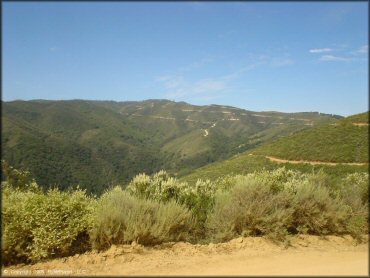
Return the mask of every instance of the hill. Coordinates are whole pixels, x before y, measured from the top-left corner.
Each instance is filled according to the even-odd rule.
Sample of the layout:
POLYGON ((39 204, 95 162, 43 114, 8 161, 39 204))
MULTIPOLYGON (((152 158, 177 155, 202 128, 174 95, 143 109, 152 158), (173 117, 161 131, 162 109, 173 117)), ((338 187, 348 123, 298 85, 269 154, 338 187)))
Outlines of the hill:
POLYGON ((232 173, 237 174, 246 174, 263 168, 271 170, 283 165, 290 169, 297 169, 303 171, 316 171, 323 168, 325 172, 336 176, 358 171, 368 171, 369 153, 369 113, 354 115, 340 120, 335 123, 324 125, 308 130, 301 131, 257 148, 235 156, 225 161, 210 164, 196 170, 191 174, 181 179, 194 182, 199 178, 215 178, 232 173), (277 162, 291 162, 282 164, 277 162))
POLYGON ((341 116, 321 114, 316 112, 300 113, 254 112, 233 107, 216 105, 198 106, 182 102, 174 102, 166 100, 149 100, 138 102, 88 101, 82 100, 59 101, 35 100, 25 101, 2 102, 2 136, 3 158, 16 168, 28 169, 40 184, 46 187, 57 185, 62 188, 79 184, 90 192, 100 193, 111 185, 126 182, 139 173, 145 172, 149 174, 157 171, 162 168, 180 176, 187 174, 197 168, 212 162, 224 160, 234 155, 257 147, 281 137, 327 123, 335 123, 341 116))
POLYGON ((369 136, 368 132, 369 128, 368 113, 362 114, 353 116, 330 125, 323 126, 310 130, 303 131, 283 139, 274 142, 256 150, 254 154, 274 156, 284 159, 291 160, 300 160, 332 162, 346 163, 359 162, 369 162, 369 136))

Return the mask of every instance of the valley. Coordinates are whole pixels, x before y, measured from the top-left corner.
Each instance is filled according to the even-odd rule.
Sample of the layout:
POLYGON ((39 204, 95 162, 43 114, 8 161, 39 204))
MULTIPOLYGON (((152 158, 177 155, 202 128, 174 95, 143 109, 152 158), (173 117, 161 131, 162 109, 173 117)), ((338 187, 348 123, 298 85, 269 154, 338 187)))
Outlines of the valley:
POLYGON ((3 158, 15 167, 29 170, 40 184, 46 188, 56 185, 63 189, 78 184, 90 192, 99 194, 110 185, 127 183, 133 176, 144 172, 149 174, 164 169, 179 177, 189 174, 194 170, 210 163, 227 159, 235 155, 296 132, 325 124, 334 124, 341 116, 320 114, 315 112, 301 113, 255 112, 227 106, 216 105, 198 106, 182 102, 174 102, 166 100, 149 100, 137 102, 87 101, 79 100, 59 101, 33 100, 35 101, 24 101, 3 102, 3 134, 2 138, 3 158))

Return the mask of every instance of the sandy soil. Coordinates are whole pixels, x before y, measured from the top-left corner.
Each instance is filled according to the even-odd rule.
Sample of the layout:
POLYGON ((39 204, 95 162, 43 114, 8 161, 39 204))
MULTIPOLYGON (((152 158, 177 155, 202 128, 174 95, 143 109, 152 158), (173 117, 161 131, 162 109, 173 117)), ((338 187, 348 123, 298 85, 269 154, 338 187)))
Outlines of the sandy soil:
POLYGON ((135 244, 131 245, 115 246, 104 252, 99 253, 93 252, 66 258, 58 259, 32 265, 21 265, 5 268, 2 274, 7 276, 22 275, 60 275, 171 275, 298 275, 346 275, 350 276, 357 275, 368 276, 368 237, 366 237, 366 243, 358 244, 349 236, 340 237, 330 236, 323 238, 312 236, 298 236, 291 238, 289 247, 274 244, 267 239, 248 237, 235 239, 227 243, 203 245, 194 245, 187 243, 169 243, 153 247, 145 247, 135 244))
POLYGON ((279 163, 284 163, 301 164, 305 163, 313 165, 336 165, 340 165, 338 164, 345 165, 355 165, 360 166, 369 164, 367 163, 341 163, 331 162, 317 161, 299 160, 290 160, 282 159, 277 157, 269 156, 264 156, 271 161, 279 163))

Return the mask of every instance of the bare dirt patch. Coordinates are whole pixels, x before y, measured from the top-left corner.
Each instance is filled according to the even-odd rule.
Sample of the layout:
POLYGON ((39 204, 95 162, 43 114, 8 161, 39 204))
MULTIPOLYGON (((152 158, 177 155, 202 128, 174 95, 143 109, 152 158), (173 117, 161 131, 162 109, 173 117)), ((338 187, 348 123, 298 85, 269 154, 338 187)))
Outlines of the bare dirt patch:
POLYGON ((368 275, 368 237, 366 236, 366 243, 358 244, 349 236, 342 237, 330 236, 326 237, 308 236, 297 236, 291 238, 289 247, 275 244, 264 238, 249 237, 239 238, 226 243, 202 245, 193 245, 185 242, 163 244, 155 247, 145 247, 136 244, 132 245, 112 246, 109 250, 100 253, 92 252, 65 258, 57 259, 31 265, 21 265, 4 268, 2 274, 7 276, 20 275, 60 275, 157 275, 290 275, 368 275))

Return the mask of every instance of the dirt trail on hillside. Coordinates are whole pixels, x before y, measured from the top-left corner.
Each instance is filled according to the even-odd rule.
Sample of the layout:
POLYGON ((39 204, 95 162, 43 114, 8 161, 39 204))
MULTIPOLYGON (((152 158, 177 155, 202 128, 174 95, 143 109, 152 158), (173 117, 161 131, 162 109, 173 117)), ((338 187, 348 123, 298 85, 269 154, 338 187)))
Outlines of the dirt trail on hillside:
POLYGON ((171 275, 305 275, 368 275, 368 243, 357 244, 350 236, 341 237, 329 236, 325 238, 314 236, 298 236, 291 238, 291 245, 287 249, 263 238, 248 237, 235 239, 227 243, 203 245, 194 245, 187 243, 170 243, 150 248, 137 245, 114 246, 102 253, 91 252, 81 255, 49 261, 32 265, 8 267, 4 269, 2 274, 7 276, 20 275, 60 275, 171 275))
MULTIPOLYGON (((363 122, 360 122, 356 123, 352 123, 353 126, 369 126, 369 123, 363 122)), ((336 123, 333 123, 329 125, 335 126, 337 126, 340 124, 336 123)))
POLYGON ((299 160, 290 160, 282 159, 277 157, 271 156, 264 156, 271 161, 279 163, 283 163, 300 164, 305 164, 303 163, 314 165, 333 165, 331 166, 340 165, 354 165, 361 166, 369 164, 367 163, 347 163, 341 162, 343 163, 331 162, 317 161, 299 160))
POLYGON ((355 126, 369 126, 369 123, 351 123, 355 126))

